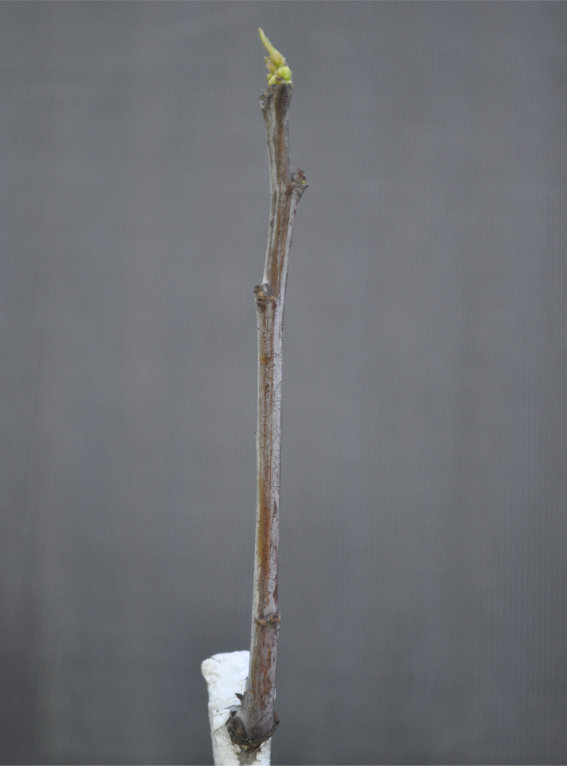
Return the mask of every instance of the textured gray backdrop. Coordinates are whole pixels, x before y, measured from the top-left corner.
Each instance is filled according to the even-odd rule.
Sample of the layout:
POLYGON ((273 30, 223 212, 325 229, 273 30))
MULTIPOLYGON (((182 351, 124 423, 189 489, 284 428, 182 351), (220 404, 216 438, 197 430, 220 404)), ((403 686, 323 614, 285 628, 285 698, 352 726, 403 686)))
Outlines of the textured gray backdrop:
POLYGON ((255 315, 252 289, 262 276, 268 209, 264 127, 256 98, 265 84, 259 24, 288 57, 296 80, 291 125, 292 163, 306 170, 311 186, 300 204, 290 268, 285 340, 281 574, 282 633, 278 680, 280 727, 273 746, 275 764, 563 763, 567 760, 566 593, 567 406, 566 257, 567 5, 563 3, 4 3, 0 6, 1 126, 1 328, 0 751, 3 764, 202 764, 211 762, 201 660, 212 653, 248 647, 255 490, 255 315))

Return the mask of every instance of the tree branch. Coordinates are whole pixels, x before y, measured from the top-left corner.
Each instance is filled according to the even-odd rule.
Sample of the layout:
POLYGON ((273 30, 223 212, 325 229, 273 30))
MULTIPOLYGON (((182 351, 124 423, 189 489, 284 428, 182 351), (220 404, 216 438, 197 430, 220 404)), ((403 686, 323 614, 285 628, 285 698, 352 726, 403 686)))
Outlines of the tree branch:
POLYGON ((270 189, 270 216, 263 282, 254 288, 256 302, 258 341, 257 498, 255 558, 253 590, 252 627, 249 674, 240 707, 232 710, 228 725, 232 740, 244 751, 253 752, 274 733, 278 720, 274 710, 276 664, 280 617, 278 606, 278 569, 281 421, 282 350, 285 291, 294 220, 298 203, 308 184, 302 170, 291 173, 288 131, 288 113, 292 92, 292 83, 283 81, 269 86, 261 97, 260 102, 267 130, 270 189))

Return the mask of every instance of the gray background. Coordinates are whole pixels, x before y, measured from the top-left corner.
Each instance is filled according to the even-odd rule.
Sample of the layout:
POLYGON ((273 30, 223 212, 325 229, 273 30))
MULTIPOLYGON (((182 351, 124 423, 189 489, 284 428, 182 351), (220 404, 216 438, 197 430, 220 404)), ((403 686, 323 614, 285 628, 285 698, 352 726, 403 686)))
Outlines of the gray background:
POLYGON ((291 130, 293 164, 306 170, 311 185, 300 205, 294 238, 286 315, 280 596, 283 617, 278 682, 280 727, 273 744, 274 763, 564 763, 567 758, 566 598, 567 396, 566 214, 567 8, 566 3, 70 3, 4 3, 0 6, 1 124, 1 331, 0 748, 2 763, 197 764, 211 761, 201 660, 212 653, 248 647, 255 490, 256 336, 252 289, 262 276, 268 210, 265 136, 257 98, 264 85, 263 53, 255 28, 261 24, 286 55, 295 75, 291 130))

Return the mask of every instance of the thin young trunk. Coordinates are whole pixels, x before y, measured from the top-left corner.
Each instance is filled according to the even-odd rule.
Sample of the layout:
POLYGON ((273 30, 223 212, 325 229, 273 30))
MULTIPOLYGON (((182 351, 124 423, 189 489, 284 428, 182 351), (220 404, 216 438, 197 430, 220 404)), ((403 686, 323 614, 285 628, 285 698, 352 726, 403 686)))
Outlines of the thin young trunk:
POLYGON ((282 348, 285 291, 293 225, 297 204, 307 186, 305 175, 301 170, 291 173, 287 116, 292 94, 292 85, 284 82, 272 85, 261 95, 261 106, 266 125, 269 158, 270 196, 270 217, 265 265, 262 284, 255 287, 258 339, 257 502, 255 559, 253 589, 252 628, 249 672, 240 707, 232 711, 228 726, 232 740, 244 751, 254 751, 273 734, 278 722, 274 709, 276 664, 280 617, 278 606, 278 565, 281 423, 282 348))

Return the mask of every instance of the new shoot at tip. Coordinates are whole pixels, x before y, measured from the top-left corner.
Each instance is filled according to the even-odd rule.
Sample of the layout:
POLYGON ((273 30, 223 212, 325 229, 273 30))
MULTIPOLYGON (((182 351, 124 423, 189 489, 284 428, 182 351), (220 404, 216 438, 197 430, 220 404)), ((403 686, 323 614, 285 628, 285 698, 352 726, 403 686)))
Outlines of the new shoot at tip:
POLYGON ((267 79, 269 86, 284 82, 292 84, 292 74, 290 69, 283 54, 274 47, 261 28, 258 29, 261 40, 270 56, 265 57, 266 66, 268 70, 267 79))

